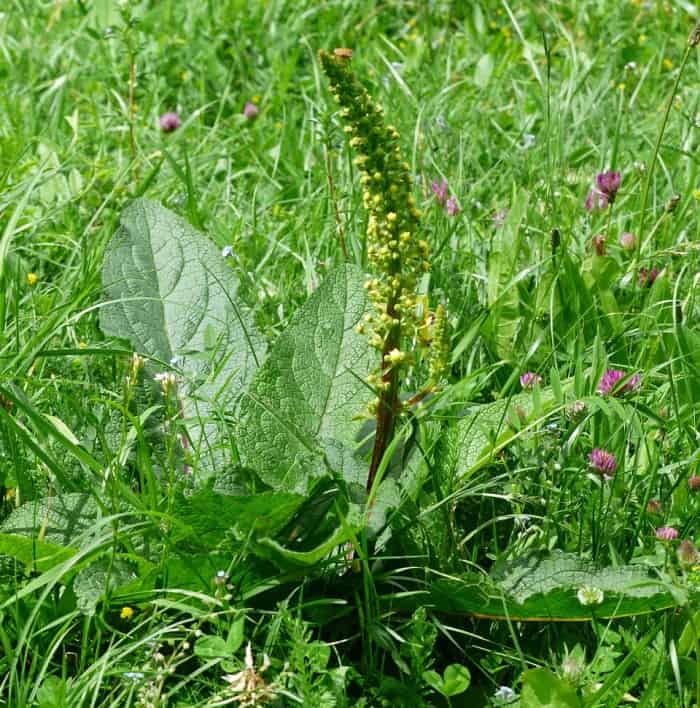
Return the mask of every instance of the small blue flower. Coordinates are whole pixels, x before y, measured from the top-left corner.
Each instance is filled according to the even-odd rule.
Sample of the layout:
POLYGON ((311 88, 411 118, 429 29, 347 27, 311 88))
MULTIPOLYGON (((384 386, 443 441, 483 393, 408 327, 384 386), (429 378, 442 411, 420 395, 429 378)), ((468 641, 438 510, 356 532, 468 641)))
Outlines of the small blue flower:
POLYGON ((221 256, 224 258, 228 258, 233 257, 234 253, 233 246, 228 245, 223 248, 221 252, 221 256))

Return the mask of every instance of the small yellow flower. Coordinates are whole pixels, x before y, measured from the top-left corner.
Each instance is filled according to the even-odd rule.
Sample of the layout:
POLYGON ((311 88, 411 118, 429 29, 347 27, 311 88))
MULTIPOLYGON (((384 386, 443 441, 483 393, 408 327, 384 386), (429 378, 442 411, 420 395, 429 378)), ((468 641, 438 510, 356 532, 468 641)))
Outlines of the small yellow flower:
POLYGON ((121 619, 128 620, 132 619, 135 613, 134 609, 128 606, 125 606, 121 608, 120 617, 121 619))
POLYGON ((10 487, 6 489, 4 497, 5 501, 11 501, 15 498, 15 494, 16 492, 15 488, 10 487))
POLYGON ((186 82, 190 80, 192 76, 191 72, 189 70, 185 70, 180 74, 180 78, 182 82, 186 82))
POLYGON ((412 41, 416 41, 419 37, 420 36, 418 31, 414 30, 408 35, 408 39, 412 41))
POLYGON ((643 34, 642 33, 639 37, 639 42, 640 44, 644 44, 647 40, 648 39, 647 35, 643 34))
POLYGON ((625 82, 618 84, 617 89, 622 92, 625 90, 626 86, 625 82))
POLYGON ((695 188, 697 189, 693 190, 693 196, 696 200, 700 200, 700 188, 695 188))
POLYGON ((663 63, 663 67, 667 70, 672 70, 674 65, 672 60, 669 58, 665 58, 662 63, 663 63))
POLYGON ((257 94, 256 94, 251 97, 251 101, 255 104, 260 104, 261 100, 261 96, 257 94))
POLYGON ((81 349, 86 349, 88 346, 87 342, 81 340, 78 344, 78 347, 81 349))
POLYGON ((27 272, 27 282, 30 287, 33 287, 37 283, 39 279, 37 274, 33 272, 29 272, 28 274, 27 272))
POLYGON ((280 130, 284 127, 284 123, 280 121, 279 121, 275 123, 275 129, 276 127, 279 131, 280 130))

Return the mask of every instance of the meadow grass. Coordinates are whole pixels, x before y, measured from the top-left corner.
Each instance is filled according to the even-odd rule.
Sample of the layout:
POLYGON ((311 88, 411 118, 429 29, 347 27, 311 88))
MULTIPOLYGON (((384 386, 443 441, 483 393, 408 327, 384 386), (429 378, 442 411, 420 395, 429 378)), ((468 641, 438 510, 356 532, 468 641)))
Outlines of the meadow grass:
MULTIPOLYGON (((680 2, 404 2, 284 0, 175 2, 6 0, 0 8, 0 394, 0 704, 9 708, 67 706, 307 705, 498 705, 615 706, 636 698, 644 706, 700 705, 696 557, 678 561, 677 548, 698 533, 700 334, 698 330, 698 55, 687 39, 699 17, 691 4, 680 2), (332 534, 330 512, 349 544, 303 568, 272 563, 252 531, 221 509, 221 529, 200 525, 178 494, 182 465, 177 404, 125 379, 133 365, 128 341, 106 337, 100 326, 104 253, 126 205, 140 196, 160 202, 208 235, 239 282, 238 297, 271 347, 332 270, 346 261, 367 268, 366 216, 358 174, 316 53, 338 47, 353 48, 352 69, 401 135, 432 255, 430 276, 420 283, 419 294, 445 306, 451 329, 450 372, 442 391, 417 408, 399 428, 397 456, 417 481, 413 496, 390 515, 385 545, 354 525, 347 505, 329 501, 329 488, 317 487, 284 528, 285 539, 300 536, 304 552, 332 534), (581 621, 525 621, 512 611, 464 611, 415 598, 431 584, 558 552, 573 554, 602 568, 649 567, 670 587, 677 607, 581 621), (587 210, 584 205, 599 173, 619 171, 621 184, 607 208, 587 210), (608 369, 625 371, 628 395, 602 395, 598 383, 608 369), (175 110, 183 121, 172 133, 160 130, 159 117, 175 110), (18 526, 6 526, 22 507, 26 546, 20 546, 18 526), (436 191, 444 178, 453 203, 449 213, 436 191), (657 538, 657 528, 676 528, 678 540, 657 538), (185 523, 199 529, 199 543, 181 529, 185 523), (260 108, 253 118, 243 114, 248 100, 260 108), (35 559, 70 548, 43 565, 35 559), (445 688, 450 665, 456 689, 445 688)), ((233 411, 221 404, 213 416, 234 461, 239 460, 233 411)), ((266 491, 252 470, 235 490, 266 491)), ((202 459, 189 460, 195 489, 202 459)), ((411 374, 405 391, 416 391, 419 375, 411 374)))

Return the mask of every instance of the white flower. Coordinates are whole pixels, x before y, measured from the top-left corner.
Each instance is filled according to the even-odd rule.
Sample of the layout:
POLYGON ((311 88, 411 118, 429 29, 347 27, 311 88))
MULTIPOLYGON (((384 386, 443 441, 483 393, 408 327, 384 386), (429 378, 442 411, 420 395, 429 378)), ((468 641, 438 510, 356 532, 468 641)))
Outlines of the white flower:
POLYGON ((528 149, 534 146, 535 142, 535 135, 530 133, 523 133, 522 140, 522 146, 521 144, 522 149, 528 149))
POLYGON ((233 257, 234 253, 233 246, 229 245, 227 245, 222 249, 221 254, 222 257, 225 258, 233 257))
POLYGON ((498 688, 495 693, 494 696, 495 699, 500 702, 509 702, 513 701, 517 697, 515 692, 512 688, 503 685, 498 688))
POLYGON ((160 384, 163 393, 167 395, 169 391, 175 388, 177 384, 177 377, 175 373, 171 372, 161 372, 154 375, 154 380, 160 384))
POLYGON ((604 593, 600 588, 589 586, 582 586, 577 592, 577 598, 581 605, 585 606, 594 605, 598 605, 602 603, 604 599, 604 593))

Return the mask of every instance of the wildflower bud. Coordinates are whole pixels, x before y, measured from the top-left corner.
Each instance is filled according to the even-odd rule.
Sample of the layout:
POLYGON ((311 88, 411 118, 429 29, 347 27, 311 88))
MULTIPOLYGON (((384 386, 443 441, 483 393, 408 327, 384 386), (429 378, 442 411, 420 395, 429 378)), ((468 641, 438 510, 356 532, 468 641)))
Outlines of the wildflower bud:
POLYGON ((688 478, 688 486, 691 492, 695 492, 700 490, 700 476, 696 475, 693 475, 688 478))
POLYGON ((653 514, 657 514, 661 513, 662 509, 661 502, 657 499, 653 498, 648 501, 646 508, 646 512, 653 514))
POLYGON ((181 126, 181 120, 177 112, 166 112, 160 117, 159 122, 161 130, 165 133, 173 132, 181 126))
POLYGON ((571 405, 567 407, 566 412, 567 417, 571 420, 576 421, 582 418, 585 413, 587 409, 586 403, 580 400, 576 400, 571 405))
POLYGON ((624 232, 620 237, 619 241, 622 248, 626 251, 631 251, 635 249, 637 241, 635 235, 629 232, 624 232))
POLYGON ((250 101, 246 101, 243 111, 244 117, 249 121, 254 121, 258 117, 259 111, 259 107, 254 103, 250 101))
POLYGON ((694 543, 691 540, 687 539, 681 542, 677 550, 677 554, 679 561, 682 565, 695 565, 700 563, 700 553, 694 543))
POLYGON ((606 239, 603 235, 599 234, 592 239, 592 243, 595 251, 598 256, 604 256, 606 252, 606 239))
POLYGON ((672 213, 677 207, 681 200, 681 194, 675 194, 670 198, 665 207, 665 211, 668 213, 672 213))
POLYGON ((651 287, 657 278, 659 274, 658 268, 647 269, 643 267, 639 269, 638 278, 639 285, 643 287, 651 287))

